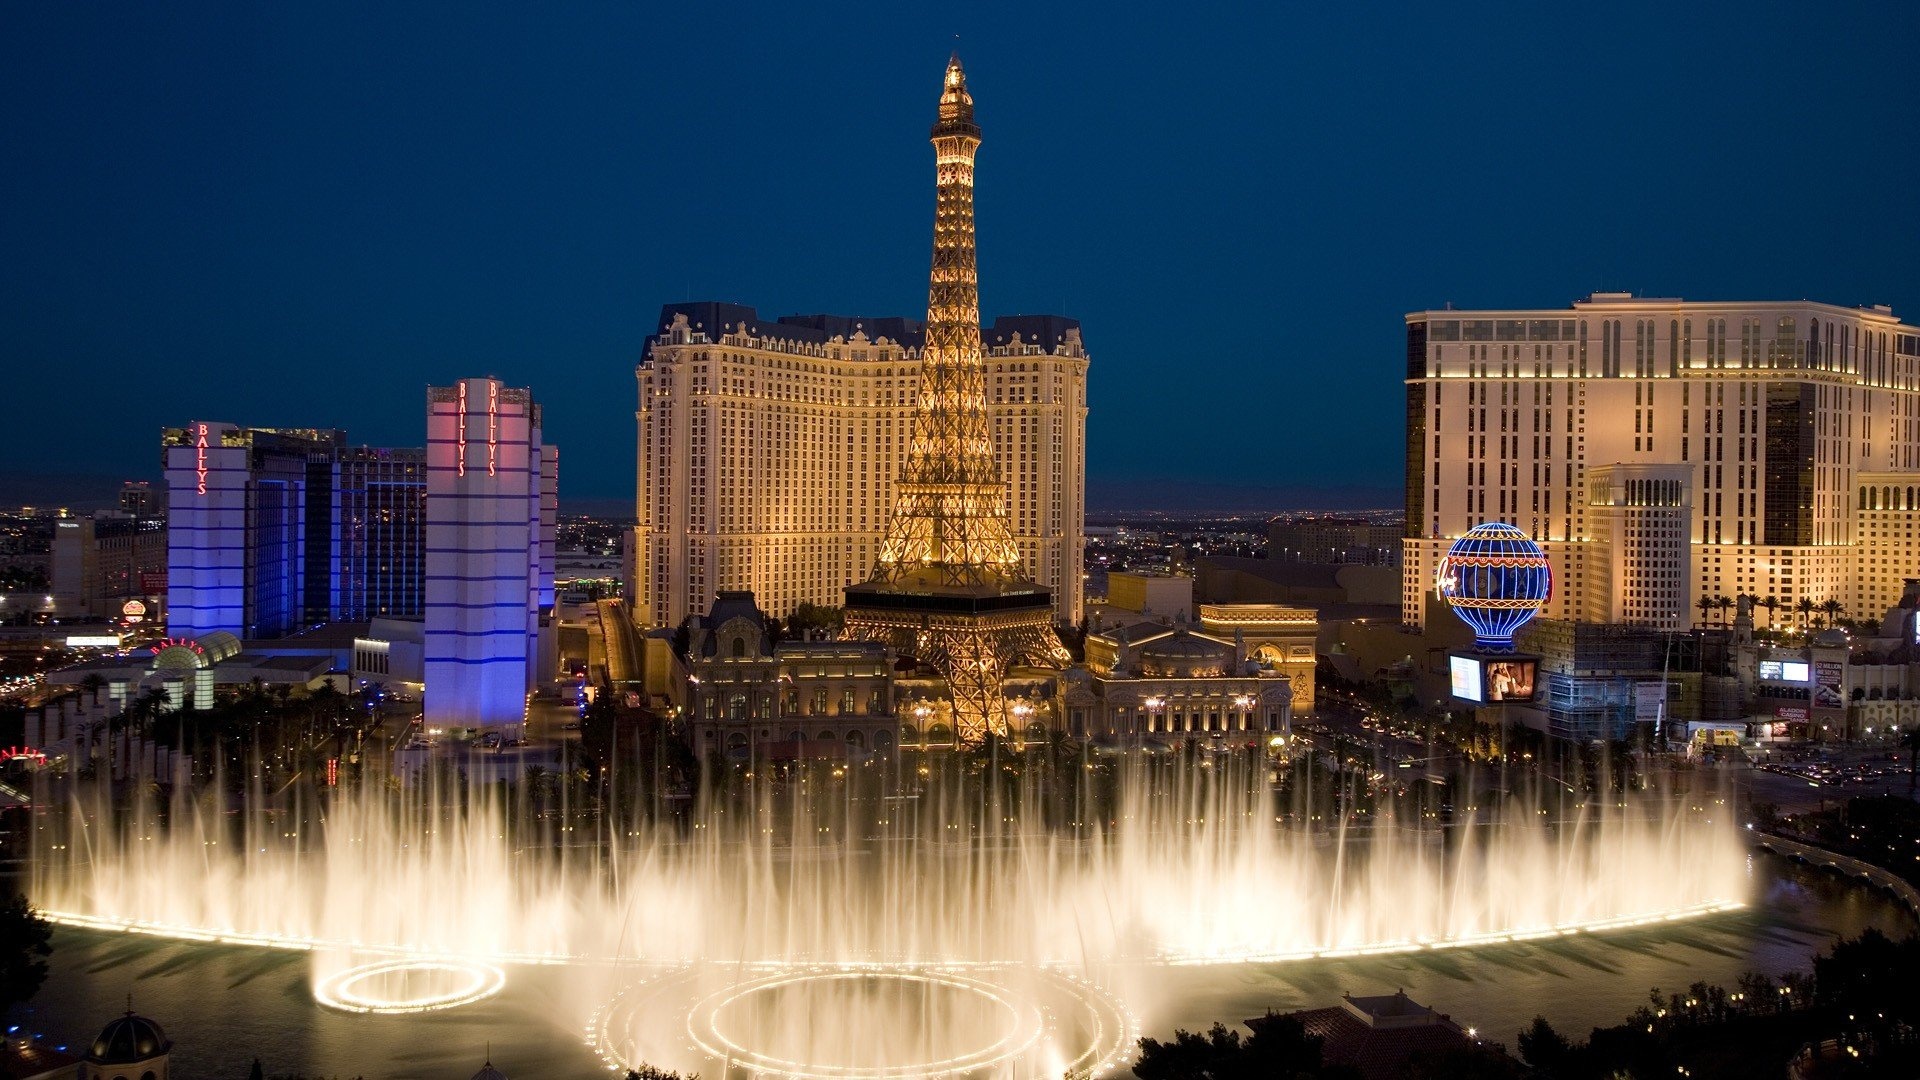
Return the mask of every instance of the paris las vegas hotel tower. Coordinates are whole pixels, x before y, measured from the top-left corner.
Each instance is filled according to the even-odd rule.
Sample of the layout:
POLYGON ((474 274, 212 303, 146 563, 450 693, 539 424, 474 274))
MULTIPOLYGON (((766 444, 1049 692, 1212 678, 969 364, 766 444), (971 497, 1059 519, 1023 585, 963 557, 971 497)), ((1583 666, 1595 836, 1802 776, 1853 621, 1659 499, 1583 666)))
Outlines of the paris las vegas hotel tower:
MULTIPOLYGON (((818 314, 763 318, 747 305, 707 301, 666 305, 638 369, 637 524, 629 570, 635 619, 643 625, 672 626, 706 610, 720 590, 747 590, 770 615, 785 616, 802 602, 838 607, 846 586, 866 580, 882 556, 921 406, 929 326, 922 319, 818 314)), ((1053 315, 1003 315, 978 330, 987 433, 1004 492, 1004 521, 1025 574, 1051 594, 1056 619, 1072 624, 1082 619, 1087 356, 1078 320, 1053 315)))
POLYGON ((1436 565, 1452 539, 1482 521, 1506 521, 1542 541, 1556 573, 1548 617, 1680 629, 1693 623, 1700 599, 1773 598, 1777 606, 1754 612, 1758 619, 1790 624, 1801 603, 1839 602, 1853 617, 1877 618, 1901 597, 1902 579, 1920 572, 1920 333, 1883 307, 1851 308, 1807 301, 1709 303, 1598 293, 1566 310, 1424 311, 1407 315, 1406 526, 1402 616, 1411 625, 1423 626, 1436 565))

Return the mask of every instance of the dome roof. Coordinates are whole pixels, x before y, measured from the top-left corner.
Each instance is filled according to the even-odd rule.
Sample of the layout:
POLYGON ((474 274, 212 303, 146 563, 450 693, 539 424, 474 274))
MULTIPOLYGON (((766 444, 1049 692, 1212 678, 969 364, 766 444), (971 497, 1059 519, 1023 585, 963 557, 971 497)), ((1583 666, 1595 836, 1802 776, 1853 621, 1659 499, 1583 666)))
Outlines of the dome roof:
POLYGON ((1142 674, 1149 676, 1166 676, 1186 678, 1216 676, 1223 673, 1233 658, 1233 647, 1192 634, 1183 628, 1168 636, 1145 643, 1139 649, 1139 667, 1142 674))
POLYGON ((1195 636, 1182 629, 1167 637, 1140 646, 1140 653, 1143 658, 1172 661, 1211 659, 1218 657, 1229 651, 1225 646, 1195 636))
POLYGON ((94 1042, 86 1059, 95 1064, 132 1064, 146 1061, 168 1052, 172 1046, 161 1027, 154 1021, 130 1012, 108 1023, 94 1042))
POLYGON ((491 1065, 490 1060, 473 1076, 472 1080, 509 1080, 504 1074, 491 1065))

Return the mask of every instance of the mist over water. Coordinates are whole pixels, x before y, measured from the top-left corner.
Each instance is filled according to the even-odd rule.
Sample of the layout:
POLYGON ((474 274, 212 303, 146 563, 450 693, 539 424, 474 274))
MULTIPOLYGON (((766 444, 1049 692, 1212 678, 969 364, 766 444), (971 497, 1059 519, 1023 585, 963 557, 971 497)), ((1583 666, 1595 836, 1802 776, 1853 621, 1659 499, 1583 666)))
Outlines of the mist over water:
POLYGON ((536 962, 570 965, 564 991, 546 998, 558 1024, 582 1031, 610 1062, 698 1068, 714 1059, 815 1076, 969 1075, 1116 1064, 1139 1025, 1167 1012, 1154 972, 1167 965, 1232 964, 1455 947, 1656 922, 1746 902, 1750 887, 1746 850, 1717 795, 1645 793, 1596 798, 1486 793, 1447 803, 1384 797, 1366 815, 1328 813, 1352 792, 1274 794, 1263 758, 1226 757, 1041 769, 933 758, 927 776, 856 769, 733 778, 679 813, 650 806, 617 823, 573 812, 562 797, 451 783, 395 791, 381 787, 137 805, 115 816, 86 798, 42 834, 32 890, 36 905, 78 923, 311 951, 312 987, 322 1000, 425 1004, 485 992, 488 969, 510 984, 536 962), (395 962, 450 962, 417 970, 395 962))

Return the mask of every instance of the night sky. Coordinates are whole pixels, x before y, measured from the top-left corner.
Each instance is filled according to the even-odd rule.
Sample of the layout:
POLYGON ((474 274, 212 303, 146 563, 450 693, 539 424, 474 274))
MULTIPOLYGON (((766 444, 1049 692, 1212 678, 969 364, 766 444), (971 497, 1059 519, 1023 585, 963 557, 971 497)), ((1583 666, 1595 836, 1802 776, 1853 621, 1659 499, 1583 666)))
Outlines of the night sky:
POLYGON ((632 370, 662 302, 706 298, 752 303, 767 317, 799 311, 923 314, 934 195, 929 129, 944 61, 958 39, 983 128, 978 211, 984 313, 1062 312, 1082 319, 1092 357, 1089 477, 1107 489, 1136 484, 1145 504, 1185 483, 1376 488, 1391 506, 1402 464, 1404 312, 1437 306, 1561 306, 1598 288, 1695 299, 1817 299, 1846 305, 1884 303, 1920 322, 1919 3, 1654 5, 1266 5, 1232 16, 1198 4, 893 4, 832 12, 809 4, 403 5, 9 4, 0 16, 0 348, 15 470, 156 475, 158 428, 194 419, 345 428, 356 442, 420 445, 424 386, 477 373, 532 386, 563 453, 563 496, 630 495, 634 450, 632 370))

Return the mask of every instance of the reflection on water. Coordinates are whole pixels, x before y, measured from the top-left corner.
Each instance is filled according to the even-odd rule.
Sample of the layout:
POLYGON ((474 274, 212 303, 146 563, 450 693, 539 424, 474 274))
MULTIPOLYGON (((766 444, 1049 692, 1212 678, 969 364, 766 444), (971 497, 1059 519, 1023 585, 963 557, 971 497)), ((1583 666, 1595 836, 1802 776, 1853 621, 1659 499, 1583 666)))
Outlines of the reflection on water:
MULTIPOLYGON (((89 1039, 132 993, 135 1007, 159 1019, 176 1042, 175 1071, 184 1076, 239 1079, 256 1054, 274 1071, 401 1080, 462 1080, 473 1073, 491 1045, 493 1059, 508 1075, 519 1077, 604 1077, 607 1071, 580 1038, 585 1018, 556 1017, 551 1006, 589 973, 563 967, 517 968, 502 995, 453 1012, 401 1017, 351 1015, 320 1008, 311 998, 309 957, 298 953, 179 943, 60 928, 48 984, 35 1001, 35 1028, 71 1044, 89 1039)), ((1728 982, 1749 968, 1775 973, 1807 966, 1809 956, 1832 940, 1873 926, 1898 935, 1913 929, 1911 918, 1892 901, 1871 890, 1767 856, 1754 857, 1755 903, 1748 909, 1654 930, 1433 953, 1260 965, 1152 969, 1134 974, 1162 988, 1154 997, 1173 1003, 1141 1018, 1152 1035, 1280 1010, 1328 1005, 1343 992, 1387 992, 1397 987, 1510 1046, 1515 1032, 1539 1011, 1567 1032, 1621 1020, 1655 985, 1672 988, 1697 980, 1728 982)))

